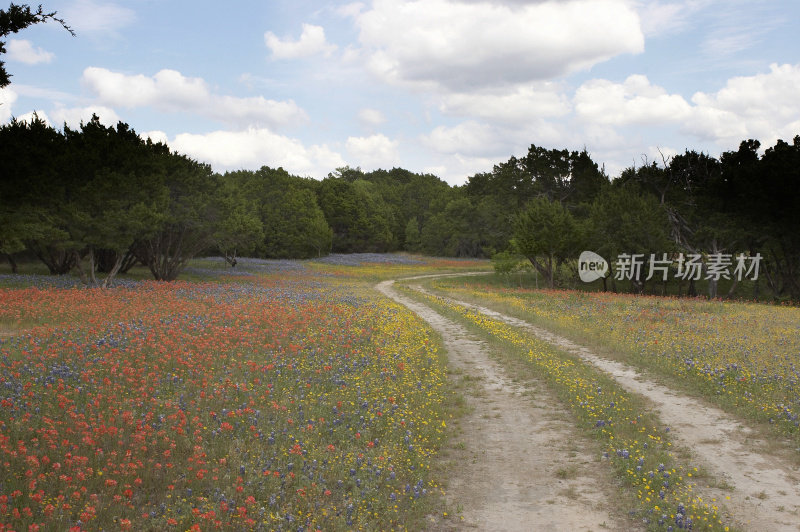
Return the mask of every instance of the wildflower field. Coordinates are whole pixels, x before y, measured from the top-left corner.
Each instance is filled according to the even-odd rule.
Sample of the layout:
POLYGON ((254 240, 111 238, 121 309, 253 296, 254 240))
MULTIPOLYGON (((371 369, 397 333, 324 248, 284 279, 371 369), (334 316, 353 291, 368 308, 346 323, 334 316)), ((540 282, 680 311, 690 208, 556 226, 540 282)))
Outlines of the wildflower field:
POLYGON ((534 370, 572 411, 578 424, 598 440, 603 458, 613 469, 617 477, 628 489, 615 501, 620 508, 629 508, 628 513, 650 529, 659 530, 687 529, 728 530, 728 525, 720 518, 720 506, 724 501, 706 500, 694 491, 695 479, 700 472, 696 466, 673 452, 668 428, 661 426, 642 399, 627 392, 611 378, 589 365, 526 332, 447 299, 430 293, 417 295, 407 290, 412 297, 421 298, 441 311, 467 324, 486 340, 529 364, 534 370))
POLYGON ((694 395, 705 397, 731 413, 762 423, 780 435, 800 445, 800 308, 765 304, 575 291, 507 289, 491 285, 477 278, 439 279, 433 285, 464 300, 479 301, 592 346, 604 348, 609 355, 629 364, 650 370, 666 378, 671 386, 694 395))
MULTIPOLYGON (((429 469, 445 430, 445 364, 432 332, 409 311, 375 294, 335 263, 316 266, 269 269, 193 282, 133 282, 107 290, 56 287, 0 288, 0 530, 212 530, 216 529, 321 530, 413 528, 427 512, 438 482, 429 469)), ((194 275, 219 272, 215 264, 201 264, 194 275)))
MULTIPOLYGON (((425 274, 486 269, 487 263, 363 254, 307 262, 243 259, 234 271, 215 258, 194 260, 183 281, 159 283, 130 276, 111 289, 87 289, 71 278, 0 275, 0 530, 422 530, 440 510, 448 472, 436 467, 456 402, 439 337, 416 315, 372 290, 376 281, 425 274)), ((708 474, 672 446, 668 427, 663 427, 645 399, 627 391, 601 371, 526 332, 440 296, 448 294, 511 314, 598 348, 624 362, 653 371, 676 389, 707 397, 741 417, 755 419, 791 441, 798 441, 800 309, 713 301, 558 291, 507 290, 481 276, 440 278, 423 282, 441 295, 404 292, 470 327, 496 350, 526 363, 573 412, 573 422, 598 442, 595 449, 625 488, 616 492, 615 508, 652 529, 727 529, 725 500, 704 499, 695 488, 708 474)))

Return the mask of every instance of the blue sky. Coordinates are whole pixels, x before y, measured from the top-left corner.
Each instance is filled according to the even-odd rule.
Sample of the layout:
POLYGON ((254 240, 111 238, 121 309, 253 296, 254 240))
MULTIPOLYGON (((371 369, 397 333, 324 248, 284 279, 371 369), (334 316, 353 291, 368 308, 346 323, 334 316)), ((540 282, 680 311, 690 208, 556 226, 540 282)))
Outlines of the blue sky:
POLYGON ((454 185, 515 155, 523 155, 531 143, 548 148, 587 149, 613 178, 624 168, 693 148, 717 156, 747 138, 760 139, 765 147, 800 134, 800 3, 796 0, 496 0, 451 0, 335 2, 297 0, 284 2, 237 1, 228 3, 151 0, 108 2, 73 0, 44 2, 45 10, 55 10, 77 31, 74 39, 56 24, 36 25, 8 38, 5 61, 13 83, 0 91, 0 123, 36 112, 55 126, 76 126, 96 112, 105 123, 127 122, 141 135, 168 142, 171 148, 212 165, 215 170, 256 169, 264 164, 320 179, 345 164, 367 170, 396 167, 435 174, 454 185))

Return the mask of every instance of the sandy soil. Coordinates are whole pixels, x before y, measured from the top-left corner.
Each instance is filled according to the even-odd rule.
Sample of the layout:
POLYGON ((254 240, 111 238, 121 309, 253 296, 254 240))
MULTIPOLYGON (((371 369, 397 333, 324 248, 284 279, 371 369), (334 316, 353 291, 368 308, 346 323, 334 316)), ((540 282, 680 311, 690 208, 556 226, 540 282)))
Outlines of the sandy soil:
POLYGON ((713 498, 724 503, 728 514, 722 514, 744 530, 765 531, 800 531, 800 470, 776 455, 766 453, 760 448, 764 443, 753 436, 752 431, 728 414, 648 379, 630 366, 602 357, 588 349, 560 336, 524 321, 480 306, 456 300, 456 302, 514 326, 523 327, 537 336, 589 362, 613 377, 623 388, 646 397, 653 402, 657 415, 670 430, 673 441, 690 452, 695 462, 704 467, 713 478, 715 487, 708 486, 709 482, 698 481, 695 491, 705 494, 704 501, 713 498))
POLYGON ((411 309, 426 321, 442 336, 453 378, 461 380, 468 411, 459 423, 457 435, 444 455, 445 466, 450 473, 445 497, 449 515, 447 519, 431 518, 431 530, 482 530, 524 531, 541 530, 630 530, 631 523, 613 514, 608 496, 616 491, 614 482, 594 453, 586 450, 591 444, 585 441, 568 420, 569 415, 540 383, 526 381, 519 384, 496 362, 491 359, 489 347, 476 339, 462 326, 444 317, 429 307, 398 294, 392 287, 393 281, 385 281, 376 286, 380 292, 411 309))

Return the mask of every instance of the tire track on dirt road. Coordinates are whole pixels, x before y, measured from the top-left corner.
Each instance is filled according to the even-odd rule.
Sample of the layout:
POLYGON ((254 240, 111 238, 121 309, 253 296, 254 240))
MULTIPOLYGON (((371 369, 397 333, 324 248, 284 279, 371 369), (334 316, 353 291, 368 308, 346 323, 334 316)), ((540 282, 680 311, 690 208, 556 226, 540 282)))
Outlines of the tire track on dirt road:
POLYGON ((430 524, 434 530, 462 530, 466 529, 516 531, 547 530, 630 530, 631 523, 610 510, 609 493, 616 492, 615 481, 593 452, 582 447, 583 439, 569 419, 570 415, 548 391, 544 385, 533 383, 531 387, 514 383, 501 366, 489 357, 489 347, 469 333, 465 327, 443 316, 431 308, 399 294, 392 287, 393 281, 384 281, 376 286, 377 290, 416 313, 441 335, 448 356, 450 369, 460 374, 470 387, 463 392, 469 411, 458 421, 460 430, 450 449, 443 453, 450 474, 445 497, 451 515, 449 519, 433 519, 430 524))
MULTIPOLYGON (((720 514, 746 530, 763 531, 800 531, 800 470, 778 456, 763 454, 753 448, 759 441, 748 441, 753 432, 730 415, 724 412, 648 379, 630 366, 602 357, 585 347, 521 319, 506 315, 485 307, 447 296, 450 301, 510 325, 521 328, 567 352, 574 354, 611 376, 626 390, 646 397, 653 403, 656 414, 669 429, 674 443, 690 451, 694 458, 720 483, 729 484, 733 489, 713 488, 696 483, 696 491, 723 501, 730 514, 720 514)), ((409 285, 415 290, 434 295, 419 285, 409 285)))

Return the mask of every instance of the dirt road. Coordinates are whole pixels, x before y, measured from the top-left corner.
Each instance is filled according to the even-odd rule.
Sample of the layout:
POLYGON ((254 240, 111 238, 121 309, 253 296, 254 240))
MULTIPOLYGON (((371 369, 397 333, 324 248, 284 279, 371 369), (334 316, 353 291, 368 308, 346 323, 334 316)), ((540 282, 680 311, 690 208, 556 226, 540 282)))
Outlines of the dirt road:
POLYGON ((608 471, 600 464, 596 451, 587 450, 592 444, 583 439, 569 420, 570 416, 540 383, 527 381, 517 384, 502 366, 490 358, 490 348, 471 335, 465 328, 424 305, 401 295, 392 287, 393 281, 385 281, 376 286, 380 292, 411 309, 431 325, 442 337, 453 377, 461 380, 468 411, 460 421, 458 434, 445 455, 450 474, 446 494, 449 515, 447 519, 433 519, 431 529, 462 530, 466 529, 516 531, 547 530, 631 530, 631 523, 614 514, 608 496, 617 491, 608 471))
MULTIPOLYGON (((778 456, 761 452, 764 442, 754 438, 750 430, 728 414, 724 412, 648 379, 629 366, 600 356, 596 353, 567 339, 524 321, 477 305, 453 299, 453 301, 513 326, 524 328, 544 340, 578 356, 612 376, 623 388, 646 397, 654 404, 654 409, 665 426, 669 427, 673 440, 683 448, 689 450, 695 462, 701 464, 713 477, 715 487, 709 487, 707 482, 698 482, 695 491, 723 502, 730 513, 721 515, 746 530, 763 531, 800 531, 800 471, 778 456)), ((419 285, 411 288, 424 291, 419 285)))

